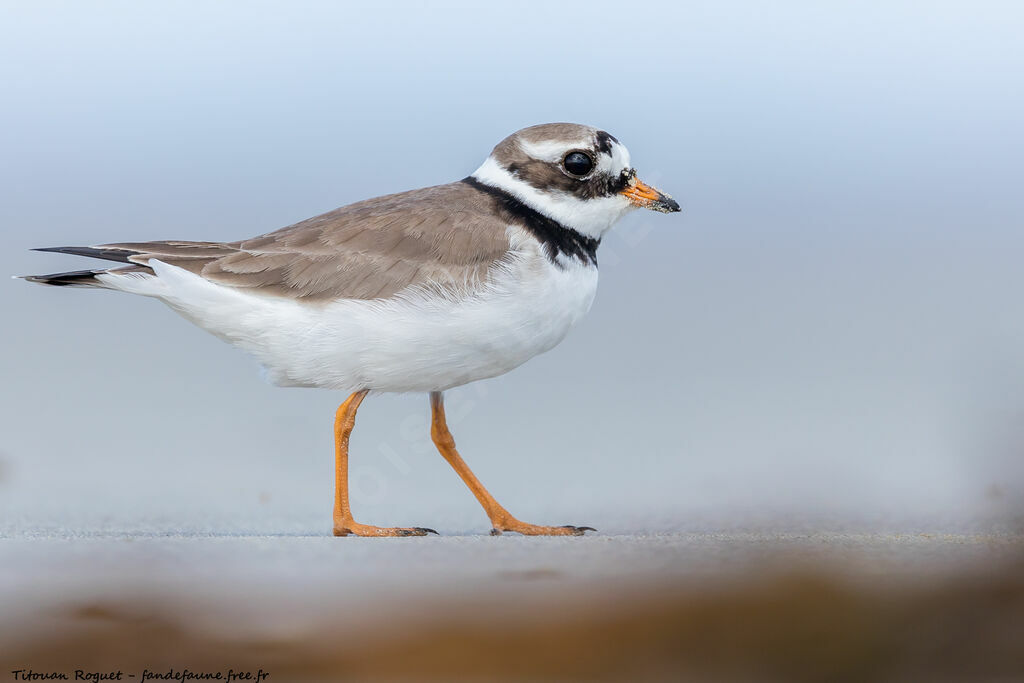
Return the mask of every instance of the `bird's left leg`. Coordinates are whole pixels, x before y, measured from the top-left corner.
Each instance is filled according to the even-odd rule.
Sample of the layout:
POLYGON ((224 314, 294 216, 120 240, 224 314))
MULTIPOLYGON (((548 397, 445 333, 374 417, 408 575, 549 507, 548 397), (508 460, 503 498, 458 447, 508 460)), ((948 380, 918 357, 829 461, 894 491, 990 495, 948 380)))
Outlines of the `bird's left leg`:
POLYGON ((350 508, 348 484, 348 453, 350 436, 354 426, 357 409, 369 391, 363 390, 351 395, 338 409, 335 422, 336 464, 336 486, 333 519, 333 532, 335 536, 345 536, 349 535, 379 537, 394 536, 423 536, 429 533, 437 533, 431 529, 416 527, 407 528, 379 527, 355 522, 350 508))

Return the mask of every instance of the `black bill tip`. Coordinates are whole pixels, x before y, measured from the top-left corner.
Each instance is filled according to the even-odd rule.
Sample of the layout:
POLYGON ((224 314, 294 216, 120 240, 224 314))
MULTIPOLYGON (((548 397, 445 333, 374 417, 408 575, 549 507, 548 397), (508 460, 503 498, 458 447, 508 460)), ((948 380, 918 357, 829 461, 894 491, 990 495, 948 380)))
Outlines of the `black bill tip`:
POLYGON ((663 194, 655 203, 659 210, 667 213, 680 212, 681 208, 678 202, 674 199, 663 194))

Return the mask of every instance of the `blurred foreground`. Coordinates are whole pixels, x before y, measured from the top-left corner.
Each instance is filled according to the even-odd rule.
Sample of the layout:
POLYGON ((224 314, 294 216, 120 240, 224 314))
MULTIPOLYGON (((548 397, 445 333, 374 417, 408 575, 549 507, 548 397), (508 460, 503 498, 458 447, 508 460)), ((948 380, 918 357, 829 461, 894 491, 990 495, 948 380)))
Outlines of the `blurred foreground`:
POLYGON ((784 534, 754 533, 587 537, 582 539, 455 537, 419 539, 333 539, 324 537, 100 536, 53 539, 8 538, 2 542, 0 661, 6 671, 73 672, 193 672, 265 671, 272 681, 367 680, 560 680, 997 681, 1024 679, 1024 538, 1018 535, 844 534, 784 534))

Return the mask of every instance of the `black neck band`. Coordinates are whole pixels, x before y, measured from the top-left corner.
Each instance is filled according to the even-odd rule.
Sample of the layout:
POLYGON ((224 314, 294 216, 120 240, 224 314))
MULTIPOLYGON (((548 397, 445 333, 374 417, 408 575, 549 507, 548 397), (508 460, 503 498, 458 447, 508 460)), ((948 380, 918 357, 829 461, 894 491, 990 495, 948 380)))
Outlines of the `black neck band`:
POLYGON ((561 265, 556 258, 560 254, 578 258, 585 264, 597 265, 596 252, 601 240, 586 236, 533 209, 506 191, 496 187, 482 183, 473 177, 468 177, 460 181, 496 199, 500 208, 517 222, 523 225, 544 247, 548 258, 557 265, 561 265))

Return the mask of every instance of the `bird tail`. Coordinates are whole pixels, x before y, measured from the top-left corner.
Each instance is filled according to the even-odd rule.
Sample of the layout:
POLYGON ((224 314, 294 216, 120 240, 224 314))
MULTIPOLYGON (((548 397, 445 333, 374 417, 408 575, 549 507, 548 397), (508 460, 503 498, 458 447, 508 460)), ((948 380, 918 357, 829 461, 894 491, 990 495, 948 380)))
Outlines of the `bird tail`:
POLYGON ((138 276, 153 275, 155 271, 147 265, 151 258, 194 271, 214 259, 237 252, 237 245, 211 242, 162 241, 158 242, 111 244, 89 247, 66 246, 34 249, 34 251, 61 253, 119 262, 127 265, 106 269, 73 271, 42 275, 22 276, 25 281, 54 286, 91 287, 119 289, 111 284, 116 278, 102 277, 106 275, 127 276, 131 280, 138 276))
POLYGON ((96 275, 106 272, 105 270, 82 270, 42 275, 20 276, 17 279, 23 279, 29 282, 54 286, 91 287, 103 286, 96 279, 96 275))
POLYGON ((15 279, 22 279, 26 281, 50 286, 73 287, 109 288, 111 287, 97 277, 108 274, 123 275, 136 272, 152 274, 152 270, 148 267, 132 265, 130 266, 108 269, 82 270, 40 275, 19 276, 15 279))
MULTIPOLYGON (((133 259, 143 255, 139 250, 130 248, 136 245, 105 245, 98 247, 56 247, 35 249, 32 251, 50 252, 68 254, 124 263, 128 265, 105 269, 80 270, 41 275, 22 276, 18 279, 45 285, 58 286, 104 288, 111 288, 109 279, 99 276, 108 275, 129 275, 136 273, 153 275, 152 269, 133 259)), ((155 245, 166 245, 179 248, 190 243, 151 243, 155 245)))

